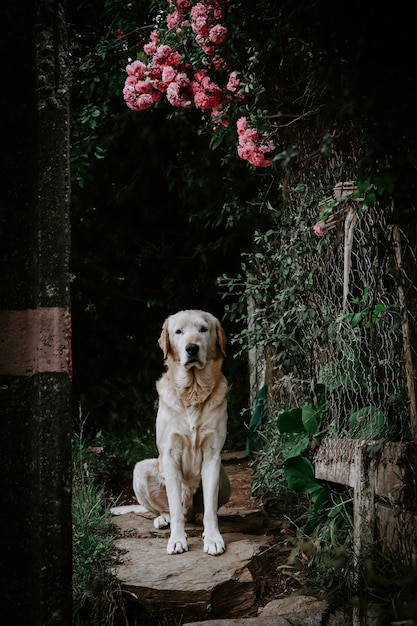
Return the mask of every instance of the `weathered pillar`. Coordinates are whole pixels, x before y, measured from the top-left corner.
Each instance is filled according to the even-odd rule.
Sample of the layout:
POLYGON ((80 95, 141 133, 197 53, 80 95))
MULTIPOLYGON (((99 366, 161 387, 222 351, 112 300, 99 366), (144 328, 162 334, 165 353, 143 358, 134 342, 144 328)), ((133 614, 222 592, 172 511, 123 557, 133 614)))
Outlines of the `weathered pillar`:
POLYGON ((0 210, 0 450, 2 502, 0 552, 0 614, 5 623, 32 626, 71 623, 71 588, 72 566, 71 537, 71 414, 70 391, 70 324, 68 268, 69 242, 68 75, 65 19, 63 3, 57 0, 23 0, 4 4, 0 50, 2 84, 1 113, 1 142, 2 152, 0 210))
POLYGON ((402 319, 403 353, 407 388, 410 419, 410 430, 413 441, 417 444, 417 318, 416 314, 417 308, 417 265, 416 261, 417 247, 417 224, 415 220, 411 220, 401 226, 395 225, 393 231, 397 272, 397 278, 399 302, 402 319))

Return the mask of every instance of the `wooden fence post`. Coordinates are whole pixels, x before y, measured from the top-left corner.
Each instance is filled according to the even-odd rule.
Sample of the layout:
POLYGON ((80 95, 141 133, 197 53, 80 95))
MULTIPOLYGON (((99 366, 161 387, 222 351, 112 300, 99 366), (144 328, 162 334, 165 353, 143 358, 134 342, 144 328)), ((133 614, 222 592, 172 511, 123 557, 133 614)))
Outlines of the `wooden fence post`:
MULTIPOLYGON (((401 237, 401 233, 398 225, 394 225, 393 232, 397 270, 398 296, 402 320, 403 351, 408 397, 409 401, 410 423, 411 433, 414 441, 417 442, 417 407, 416 388, 415 383, 417 367, 413 360, 412 341, 412 336, 417 334, 411 332, 410 325, 410 319, 408 299, 406 295, 405 284, 406 277, 403 264, 403 259, 401 237)), ((414 289, 417 289, 417 285, 414 285, 414 289)), ((414 294, 413 299, 417 298, 414 294)), ((417 346, 413 347, 416 351, 417 346)))

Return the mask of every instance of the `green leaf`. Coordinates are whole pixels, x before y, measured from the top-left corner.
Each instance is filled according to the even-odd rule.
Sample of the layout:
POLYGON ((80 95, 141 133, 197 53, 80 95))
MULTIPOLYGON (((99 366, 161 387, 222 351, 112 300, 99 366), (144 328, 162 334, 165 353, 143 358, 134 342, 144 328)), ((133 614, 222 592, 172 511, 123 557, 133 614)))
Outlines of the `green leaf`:
POLYGON ((362 311, 353 315, 350 321, 351 327, 354 328, 360 324, 364 318, 366 316, 367 312, 365 309, 364 311, 362 311))
POLYGON ((317 418, 317 414, 315 410, 311 407, 307 406, 303 406, 301 410, 302 412, 302 422, 305 429, 309 434, 314 435, 318 432, 319 428, 319 424, 317 418))
POLYGON ((376 323, 378 320, 381 314, 385 311, 387 307, 383 304, 380 303, 376 305, 372 313, 372 319, 373 323, 376 323))
POLYGON ((303 457, 293 457, 284 462, 284 472, 287 482, 289 488, 299 493, 308 494, 310 493, 312 489, 317 483, 314 477, 314 469, 310 461, 303 457))
POLYGON ((302 408, 296 408, 290 410, 284 411, 279 414, 277 420, 277 424, 278 428, 281 433, 287 433, 302 432, 304 428, 302 417, 302 408))
POLYGON ((287 459, 299 456, 309 447, 310 439, 309 435, 306 433, 290 433, 287 438, 282 444, 282 452, 284 459, 287 459))
POLYGON ((323 484, 316 481, 316 484, 312 486, 308 493, 311 499, 311 509, 313 513, 318 513, 322 511, 330 499, 330 492, 327 486, 323 484))
POLYGON ((349 429, 351 437, 361 439, 378 439, 387 435, 388 428, 384 419, 384 413, 378 408, 374 406, 367 406, 353 413, 350 418, 349 429))

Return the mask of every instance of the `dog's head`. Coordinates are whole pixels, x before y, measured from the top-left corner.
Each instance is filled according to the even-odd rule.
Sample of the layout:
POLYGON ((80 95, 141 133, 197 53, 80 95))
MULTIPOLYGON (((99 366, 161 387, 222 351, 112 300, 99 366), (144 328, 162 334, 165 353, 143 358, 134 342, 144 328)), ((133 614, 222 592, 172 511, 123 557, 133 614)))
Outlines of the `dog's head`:
POLYGON ((201 370, 209 360, 223 358, 226 354, 226 335, 218 319, 211 314, 200 310, 185 310, 172 315, 165 320, 159 340, 159 344, 164 354, 164 359, 171 358, 187 368, 195 367, 201 370))

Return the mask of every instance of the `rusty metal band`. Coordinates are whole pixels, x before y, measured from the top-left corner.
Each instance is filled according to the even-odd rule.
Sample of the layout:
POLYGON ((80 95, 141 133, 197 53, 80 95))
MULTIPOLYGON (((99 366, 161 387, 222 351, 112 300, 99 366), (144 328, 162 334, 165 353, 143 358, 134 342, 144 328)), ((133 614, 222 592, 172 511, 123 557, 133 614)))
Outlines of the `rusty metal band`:
POLYGON ((71 316, 69 308, 47 307, 45 308, 18 310, 0 310, 0 375, 23 376, 30 376, 40 373, 66 373, 71 377, 72 366, 71 357, 71 316))

